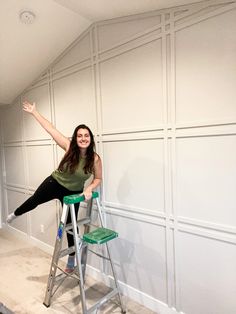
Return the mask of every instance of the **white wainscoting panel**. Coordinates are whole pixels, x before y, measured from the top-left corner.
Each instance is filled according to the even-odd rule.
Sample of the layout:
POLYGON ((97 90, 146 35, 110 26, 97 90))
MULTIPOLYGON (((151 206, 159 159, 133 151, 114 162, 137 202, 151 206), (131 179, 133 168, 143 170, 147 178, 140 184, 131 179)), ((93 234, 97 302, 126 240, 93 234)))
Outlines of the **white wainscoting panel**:
POLYGON ((51 246, 54 246, 56 240, 57 230, 58 225, 56 217, 56 210, 55 201, 51 201, 38 206, 34 210, 30 212, 30 235, 38 240, 51 246))
MULTIPOLYGON (((49 100, 49 86, 44 81, 44 84, 39 86, 35 87, 26 93, 25 94, 22 98, 23 101, 25 99, 31 102, 35 102, 36 103, 36 107, 41 114, 47 119, 51 122, 51 112, 49 100)), ((24 130, 24 136, 25 140, 35 140, 46 139, 50 138, 50 135, 44 130, 42 128, 32 115, 26 112, 23 112, 24 130)))
POLYGON ((181 270, 180 282, 181 290, 181 307, 184 313, 191 314, 206 314, 210 313, 219 314, 225 313, 230 314, 236 313, 235 292, 236 294, 236 283, 233 279, 236 275, 236 270, 235 266, 236 254, 235 245, 199 236, 183 233, 179 233, 179 258, 178 262, 181 270))
POLYGON ((111 244, 111 250, 116 266, 118 277, 121 282, 125 282, 129 285, 137 289, 142 291, 152 297, 166 303, 167 299, 166 253, 165 236, 165 227, 155 224, 146 223, 138 219, 130 219, 118 214, 112 215, 108 214, 107 217, 107 227, 116 230, 119 234, 119 238, 115 240, 111 244))
POLYGON ((23 147, 19 146, 8 146, 10 147, 5 147, 5 157, 6 177, 6 183, 12 185, 16 185, 23 186, 26 184, 25 165, 23 150, 23 147))
POLYGON ((51 174, 54 169, 53 154, 53 147, 50 145, 33 145, 31 146, 27 146, 26 151, 27 151, 28 167, 29 179, 28 183, 30 187, 36 189, 43 180, 51 174))
MULTIPOLYGON (((15 210, 29 197, 28 195, 24 195, 24 194, 13 190, 9 190, 7 191, 8 197, 8 205, 7 203, 8 209, 8 214, 12 213, 15 210)), ((27 234, 27 216, 26 214, 19 217, 13 221, 11 226, 16 229, 21 231, 26 234, 27 234)))
POLYGON ((15 104, 14 106, 9 106, 9 110, 2 110, 1 114, 2 116, 2 131, 3 141, 6 142, 11 142, 18 141, 22 140, 23 136, 22 131, 22 113, 19 104, 15 104))
POLYGON ((163 110, 162 69, 161 46, 161 40, 159 39, 133 50, 127 52, 102 62, 100 66, 101 74, 101 93, 102 111, 103 133, 122 131, 123 128, 130 130, 144 128, 151 128, 155 127, 159 124, 163 123, 163 110))
POLYGON ((103 144, 104 179, 105 202, 118 205, 142 209, 145 214, 145 209, 155 211, 164 211, 164 191, 163 184, 164 180, 163 147, 163 139, 152 139, 150 140, 125 141, 107 142, 103 144))
POLYGON ((236 26, 235 20, 236 18, 236 9, 208 19, 179 30, 176 34, 176 120, 180 123, 194 121, 192 122, 201 121, 213 122, 216 120, 230 119, 235 120, 236 116, 236 110, 235 101, 236 95, 235 84, 236 86, 235 65, 236 41, 235 42, 236 26))
POLYGON ((61 132, 67 136, 72 136, 74 130, 77 125, 82 124, 87 124, 92 130, 96 130, 96 117, 95 119, 96 110, 94 104, 94 96, 92 71, 91 68, 87 68, 80 71, 59 79, 53 82, 54 97, 55 107, 61 109, 56 111, 56 126, 61 132))
POLYGON ((160 24, 161 20, 161 16, 157 13, 153 16, 139 16, 139 18, 132 18, 121 21, 122 20, 111 21, 111 23, 100 23, 98 30, 99 46, 99 50, 105 50, 117 45, 117 43, 127 42, 131 38, 137 36, 141 33, 144 33, 160 24))
POLYGON ((54 73, 55 72, 74 65, 90 58, 90 55, 91 45, 89 33, 88 33, 77 42, 79 43, 74 44, 72 48, 63 56, 56 62, 52 69, 54 73))
POLYGON ((216 136, 202 137, 178 138, 176 144, 177 176, 177 211, 178 215, 205 221, 226 225, 236 226, 236 213, 235 209, 236 197, 235 188, 236 166, 236 136, 216 136))

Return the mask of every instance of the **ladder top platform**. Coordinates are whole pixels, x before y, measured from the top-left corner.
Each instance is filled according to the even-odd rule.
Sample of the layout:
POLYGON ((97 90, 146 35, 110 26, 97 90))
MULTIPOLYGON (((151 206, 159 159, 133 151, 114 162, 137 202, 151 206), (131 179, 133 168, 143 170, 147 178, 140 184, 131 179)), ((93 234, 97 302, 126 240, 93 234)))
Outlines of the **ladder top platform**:
POLYGON ((90 232, 83 235, 83 240, 88 243, 95 244, 102 244, 107 242, 117 237, 118 237, 118 233, 112 230, 105 228, 98 228, 90 232))
MULTIPOLYGON (((85 200, 85 198, 83 194, 74 194, 72 195, 66 196, 63 198, 63 202, 68 205, 69 204, 73 204, 81 202, 85 200)), ((99 196, 98 192, 92 192, 92 197, 93 199, 98 197, 99 196)))

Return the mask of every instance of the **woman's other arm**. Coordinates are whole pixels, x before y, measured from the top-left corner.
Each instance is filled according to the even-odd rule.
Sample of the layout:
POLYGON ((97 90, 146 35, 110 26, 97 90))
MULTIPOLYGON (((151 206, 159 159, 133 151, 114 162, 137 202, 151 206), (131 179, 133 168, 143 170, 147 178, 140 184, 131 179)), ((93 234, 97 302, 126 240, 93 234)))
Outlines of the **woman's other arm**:
POLYGON ((70 141, 69 139, 62 134, 44 117, 36 110, 36 106, 35 103, 32 104, 27 101, 24 101, 23 104, 23 109, 24 111, 29 113, 34 116, 34 117, 39 123, 51 136, 60 147, 66 151, 69 149, 70 141))
POLYGON ((92 191, 98 187, 101 183, 102 179, 102 163, 100 158, 96 153, 95 157, 94 166, 94 178, 90 185, 85 189, 83 193, 85 197, 86 200, 89 200, 92 196, 92 191))

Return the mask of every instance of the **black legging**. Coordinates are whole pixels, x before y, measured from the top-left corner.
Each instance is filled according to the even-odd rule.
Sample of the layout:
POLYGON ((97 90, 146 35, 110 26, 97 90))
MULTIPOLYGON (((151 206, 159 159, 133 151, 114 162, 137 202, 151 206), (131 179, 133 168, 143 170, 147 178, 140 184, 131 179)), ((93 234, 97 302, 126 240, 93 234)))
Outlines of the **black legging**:
MULTIPOLYGON (((14 214, 17 216, 21 215, 32 210, 41 204, 49 201, 54 199, 58 199, 61 203, 63 206, 63 197, 69 195, 81 193, 83 191, 71 191, 60 185, 51 175, 45 179, 37 189, 33 195, 28 199, 19 207, 15 210, 14 214)), ((68 248, 74 245, 74 242, 73 235, 67 233, 68 248)), ((77 217, 80 203, 76 203, 78 204, 75 204, 75 209, 76 219, 77 217)), ((67 219, 67 224, 71 222, 71 216, 69 211, 67 219)), ((73 253, 69 255, 74 255, 74 253, 73 253)))

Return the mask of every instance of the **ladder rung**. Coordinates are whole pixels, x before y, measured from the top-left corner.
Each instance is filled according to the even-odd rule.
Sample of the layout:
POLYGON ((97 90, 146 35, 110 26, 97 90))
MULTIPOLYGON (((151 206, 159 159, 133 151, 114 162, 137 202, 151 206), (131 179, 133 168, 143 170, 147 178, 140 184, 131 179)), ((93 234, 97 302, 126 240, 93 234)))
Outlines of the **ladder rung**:
POLYGON ((111 260, 107 257, 94 251, 95 250, 88 249, 88 251, 103 259, 110 261, 111 260))
POLYGON ((117 294, 118 294, 118 290, 119 289, 115 288, 114 289, 103 297, 91 307, 87 310, 87 312, 88 314, 91 313, 97 309, 103 304, 112 298, 117 294))
MULTIPOLYGON (((72 246, 72 247, 64 249, 65 250, 61 250, 59 254, 59 258, 61 258, 75 252, 75 246, 72 246)), ((87 243, 83 243, 82 245, 82 249, 83 248, 87 247, 87 243)))
POLYGON ((59 258, 61 258, 65 256, 75 252, 75 247, 73 246, 71 247, 60 251, 59 258))
POLYGON ((67 277, 68 277, 68 275, 64 273, 62 273, 60 274, 54 277, 56 278, 54 279, 55 281, 54 282, 56 283, 62 280, 67 277))
POLYGON ((77 270, 76 272, 76 268, 73 272, 69 273, 63 272, 56 276, 55 277, 54 282, 57 283, 58 283, 68 277, 72 278, 73 279, 79 280, 79 276, 77 270))
MULTIPOLYGON (((79 219, 77 222, 77 226, 83 225, 85 224, 89 224, 91 220, 89 217, 84 217, 86 218, 79 219)), ((71 229, 72 229, 72 223, 70 223, 65 226, 65 231, 67 231, 71 229)))

